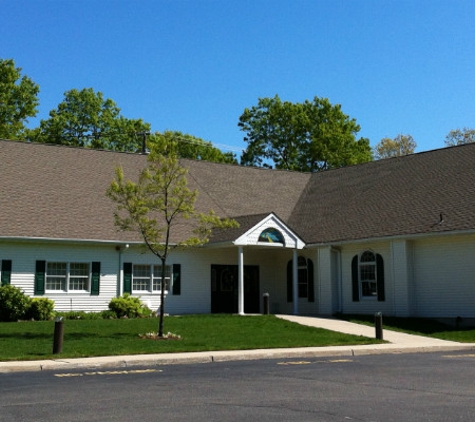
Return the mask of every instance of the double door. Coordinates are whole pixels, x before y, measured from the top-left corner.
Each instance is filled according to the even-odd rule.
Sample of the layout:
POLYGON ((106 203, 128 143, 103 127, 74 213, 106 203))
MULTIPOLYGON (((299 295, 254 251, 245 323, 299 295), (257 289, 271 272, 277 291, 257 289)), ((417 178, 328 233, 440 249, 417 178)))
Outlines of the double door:
MULTIPOLYGON (((238 265, 211 265, 211 313, 238 313, 238 265)), ((260 313, 259 283, 259 266, 244 266, 244 313, 260 313)))

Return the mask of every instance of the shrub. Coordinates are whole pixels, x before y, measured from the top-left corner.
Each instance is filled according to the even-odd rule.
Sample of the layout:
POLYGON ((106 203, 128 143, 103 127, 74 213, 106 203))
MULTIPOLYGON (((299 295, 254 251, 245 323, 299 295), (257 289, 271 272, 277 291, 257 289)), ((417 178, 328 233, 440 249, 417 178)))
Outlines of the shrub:
POLYGON ((116 319, 117 317, 116 313, 114 311, 110 310, 104 310, 99 313, 102 319, 116 319))
POLYGON ((128 318, 149 317, 152 315, 152 311, 142 303, 138 297, 134 297, 127 293, 124 293, 124 295, 120 297, 114 298, 110 301, 109 305, 109 309, 114 312, 117 318, 122 318, 126 317, 128 318))
POLYGON ((57 311, 56 316, 61 317, 66 320, 95 320, 102 319, 102 315, 100 312, 96 312, 74 311, 67 311, 65 312, 58 312, 57 311))
POLYGON ((29 319, 40 320, 44 321, 52 319, 54 315, 54 301, 50 299, 42 297, 44 298, 32 298, 29 309, 27 314, 29 319))
POLYGON ((16 321, 20 319, 25 319, 31 302, 31 298, 23 293, 21 289, 12 285, 5 285, 0 287, 0 321, 5 322, 12 321, 16 321))

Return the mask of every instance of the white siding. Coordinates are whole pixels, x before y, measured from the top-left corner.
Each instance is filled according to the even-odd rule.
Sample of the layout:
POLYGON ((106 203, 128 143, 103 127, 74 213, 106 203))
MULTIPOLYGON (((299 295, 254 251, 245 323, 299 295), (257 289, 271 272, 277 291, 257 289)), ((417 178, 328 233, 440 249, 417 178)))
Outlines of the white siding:
POLYGON ((317 253, 318 259, 318 265, 317 265, 319 277, 318 296, 319 313, 326 315, 331 315, 333 312, 333 296, 331 254, 331 247, 319 248, 317 253))
POLYGON ((342 297, 342 312, 348 314, 372 314, 378 312, 382 312, 387 315, 394 315, 394 297, 390 246, 389 242, 367 243, 341 247, 342 297), (360 298, 358 302, 353 302, 352 297, 352 279, 351 262, 353 257, 361 253, 366 250, 370 250, 382 256, 384 261, 385 283, 385 301, 381 302, 374 298, 360 298))
POLYGON ((412 243, 404 240, 399 240, 391 242, 391 249, 392 271, 393 289, 394 311, 395 316, 408 317, 411 313, 411 307, 413 295, 412 264, 412 243))
POLYGON ((0 242, 0 258, 12 260, 12 269, 11 284, 21 288, 27 294, 33 297, 36 260, 63 262, 89 262, 97 261, 101 262, 100 295, 92 296, 88 293, 54 293, 48 292, 43 296, 55 300, 55 309, 59 311, 81 310, 88 311, 96 311, 107 309, 108 303, 117 293, 118 254, 113 246, 84 246, 60 244, 31 243, 21 242, 5 244, 0 242))
POLYGON ((415 299, 414 307, 416 316, 425 317, 454 317, 471 318, 475 317, 475 236, 471 235, 464 236, 447 236, 439 238, 432 238, 414 242, 414 267, 415 299))

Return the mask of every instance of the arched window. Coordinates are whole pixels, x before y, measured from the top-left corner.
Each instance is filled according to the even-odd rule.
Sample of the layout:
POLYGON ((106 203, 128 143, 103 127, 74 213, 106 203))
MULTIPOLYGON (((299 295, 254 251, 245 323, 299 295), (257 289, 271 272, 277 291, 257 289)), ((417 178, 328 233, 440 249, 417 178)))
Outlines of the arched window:
POLYGON ((377 285, 376 281, 377 279, 376 256, 372 251, 366 251, 361 254, 359 262, 359 277, 361 288, 361 297, 377 297, 377 285))
POLYGON ((353 301, 358 301, 362 298, 377 298, 378 301, 385 301, 384 278, 384 265, 382 256, 366 249, 361 255, 354 256, 352 260, 352 271, 353 301))
POLYGON ((259 242, 274 243, 278 243, 285 244, 285 241, 283 236, 281 232, 278 230, 274 228, 268 228, 264 230, 263 230, 259 236, 258 241, 259 242))

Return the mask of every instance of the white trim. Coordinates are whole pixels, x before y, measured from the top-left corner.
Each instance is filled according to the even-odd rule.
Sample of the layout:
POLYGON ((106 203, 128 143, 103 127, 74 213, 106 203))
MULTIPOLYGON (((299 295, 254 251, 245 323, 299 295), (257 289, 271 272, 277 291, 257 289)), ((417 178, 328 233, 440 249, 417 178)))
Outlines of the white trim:
POLYGON ((357 239, 341 240, 318 243, 313 243, 305 245, 306 249, 318 248, 324 246, 328 246, 337 247, 341 246, 368 243, 383 242, 393 240, 419 240, 419 239, 443 236, 471 235, 475 234, 475 230, 456 230, 458 231, 436 232, 416 234, 409 234, 389 236, 375 237, 357 239))

